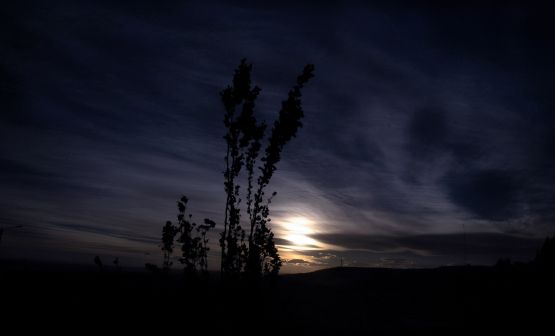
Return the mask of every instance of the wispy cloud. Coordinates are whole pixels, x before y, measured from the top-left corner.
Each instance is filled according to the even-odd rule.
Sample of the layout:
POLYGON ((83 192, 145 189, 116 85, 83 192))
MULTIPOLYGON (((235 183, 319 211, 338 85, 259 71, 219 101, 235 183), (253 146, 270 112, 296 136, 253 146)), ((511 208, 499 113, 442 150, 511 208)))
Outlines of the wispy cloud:
MULTIPOLYGON (((14 5, 0 17, 2 31, 8 32, 0 65, 0 178, 3 188, 0 199, 1 221, 26 224, 27 229, 4 239, 13 256, 24 253, 30 238, 70 259, 90 253, 131 253, 136 263, 144 262, 144 253, 156 253, 162 222, 175 216, 175 201, 183 192, 189 196, 195 218, 211 217, 221 224, 224 200, 221 172, 223 168, 222 113, 218 93, 228 83, 239 58, 248 57, 254 64, 254 81, 264 89, 257 105, 261 117, 272 121, 296 74, 307 61, 317 64, 317 76, 304 93, 305 126, 285 152, 271 187, 279 192, 272 206, 276 234, 286 234, 283 223, 296 216, 314 221, 313 230, 307 237, 327 245, 290 259, 306 260, 310 266, 326 264, 313 253, 335 253, 330 246, 342 246, 345 258, 362 265, 428 265, 455 262, 463 225, 478 241, 476 261, 490 260, 495 255, 526 256, 536 240, 520 240, 512 236, 538 238, 553 232, 555 179, 555 120, 549 80, 555 72, 552 62, 555 51, 544 15, 523 5, 517 11, 495 10, 483 5, 444 5, 425 8, 338 3, 297 5, 294 13, 286 6, 272 4, 272 10, 253 5, 220 3, 137 5, 59 2, 29 7, 14 5), (466 15, 448 15, 449 6, 466 15), (446 252, 440 246, 457 246, 446 252), (481 247, 493 241, 492 249, 481 247)), ((216 234, 211 258, 217 258, 216 234)))

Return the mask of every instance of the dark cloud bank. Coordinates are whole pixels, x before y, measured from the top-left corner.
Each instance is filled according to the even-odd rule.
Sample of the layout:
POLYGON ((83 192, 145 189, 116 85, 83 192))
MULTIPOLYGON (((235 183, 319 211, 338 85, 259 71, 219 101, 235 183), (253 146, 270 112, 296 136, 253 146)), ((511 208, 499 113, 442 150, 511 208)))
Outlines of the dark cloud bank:
MULTIPOLYGON (((317 77, 304 94, 306 119, 301 133, 284 155, 273 187, 280 192, 274 203, 276 222, 292 213, 316 219, 316 240, 335 246, 334 259, 340 254, 354 264, 430 266, 461 262, 463 232, 471 262, 488 263, 501 256, 525 259, 532 257, 540 239, 554 233, 555 203, 555 125, 553 93, 555 73, 554 16, 551 8, 513 3, 502 5, 478 2, 453 4, 397 2, 387 5, 335 2, 282 3, 214 2, 203 3, 85 2, 56 1, 10 4, 0 15, 1 28, 0 89, 0 221, 4 226, 24 225, 6 232, 1 248, 1 257, 61 259, 88 263, 95 254, 117 256, 136 264, 158 260, 157 241, 162 223, 175 215, 175 199, 182 193, 188 194, 195 217, 222 220, 222 111, 217 93, 229 82, 232 71, 243 56, 254 62, 254 80, 263 89, 257 112, 270 121, 295 76, 306 62, 316 63, 317 77)), ((300 265, 314 263, 306 258, 297 258, 300 265)))

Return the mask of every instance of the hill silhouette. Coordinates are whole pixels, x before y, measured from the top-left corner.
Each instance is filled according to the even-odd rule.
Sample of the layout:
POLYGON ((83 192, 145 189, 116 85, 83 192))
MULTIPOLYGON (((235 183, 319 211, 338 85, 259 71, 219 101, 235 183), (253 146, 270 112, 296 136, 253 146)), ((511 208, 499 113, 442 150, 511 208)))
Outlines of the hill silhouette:
MULTIPOLYGON (((2 301, 7 308, 6 321, 37 315, 57 321, 62 315, 68 322, 88 321, 91 316, 99 316, 106 322, 122 325, 135 325, 140 321, 156 324, 163 323, 170 315, 176 322, 185 321, 191 328, 204 327, 211 331, 242 331, 246 326, 236 323, 245 313, 252 317, 250 327, 272 328, 272 332, 303 332, 311 334, 349 333, 402 334, 420 332, 431 334, 465 334, 475 330, 510 333, 517 330, 531 332, 549 321, 550 310, 543 308, 543 302, 552 302, 555 297, 551 277, 537 271, 529 265, 506 267, 447 267, 432 269, 334 268, 309 273, 282 275, 270 281, 254 283, 221 281, 218 273, 210 273, 207 280, 185 282, 181 273, 155 274, 146 272, 116 271, 66 267, 31 269, 1 267, 2 301), (255 308, 250 302, 260 302, 255 308)), ((167 328, 179 330, 178 325, 167 328)))

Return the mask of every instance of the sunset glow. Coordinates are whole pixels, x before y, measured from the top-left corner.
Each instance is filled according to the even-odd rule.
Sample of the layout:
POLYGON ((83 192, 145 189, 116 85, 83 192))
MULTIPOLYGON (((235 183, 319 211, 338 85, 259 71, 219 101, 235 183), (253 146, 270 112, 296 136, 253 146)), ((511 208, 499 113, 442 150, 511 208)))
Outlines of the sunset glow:
POLYGON ((292 244, 286 247, 288 247, 293 250, 312 250, 319 249, 319 242, 309 236, 315 233, 315 230, 313 228, 313 221, 310 220, 304 217, 295 217, 285 221, 281 224, 285 232, 283 238, 292 244))

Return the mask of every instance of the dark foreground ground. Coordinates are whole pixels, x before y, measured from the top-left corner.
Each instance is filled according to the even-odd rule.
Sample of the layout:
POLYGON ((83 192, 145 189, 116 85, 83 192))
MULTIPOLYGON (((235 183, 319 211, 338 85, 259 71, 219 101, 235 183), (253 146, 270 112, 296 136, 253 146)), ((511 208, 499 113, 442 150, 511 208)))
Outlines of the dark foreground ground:
POLYGON ((369 334, 376 335, 415 334, 457 335, 480 334, 502 335, 506 334, 551 335, 555 321, 555 301, 553 276, 538 272, 529 266, 511 267, 462 267, 415 270, 352 268, 335 268, 312 273, 281 276, 273 282, 257 283, 222 283, 216 274, 211 274, 209 280, 185 282, 180 274, 169 275, 140 272, 101 272, 86 268, 54 268, 29 269, 4 264, 0 272, 0 280, 2 312, 0 317, 2 326, 14 324, 22 331, 29 326, 40 326, 44 332, 78 324, 76 331, 117 325, 121 326, 153 328, 162 333, 174 331, 184 335, 202 333, 229 331, 263 335, 272 334, 329 334, 348 335, 369 334))

